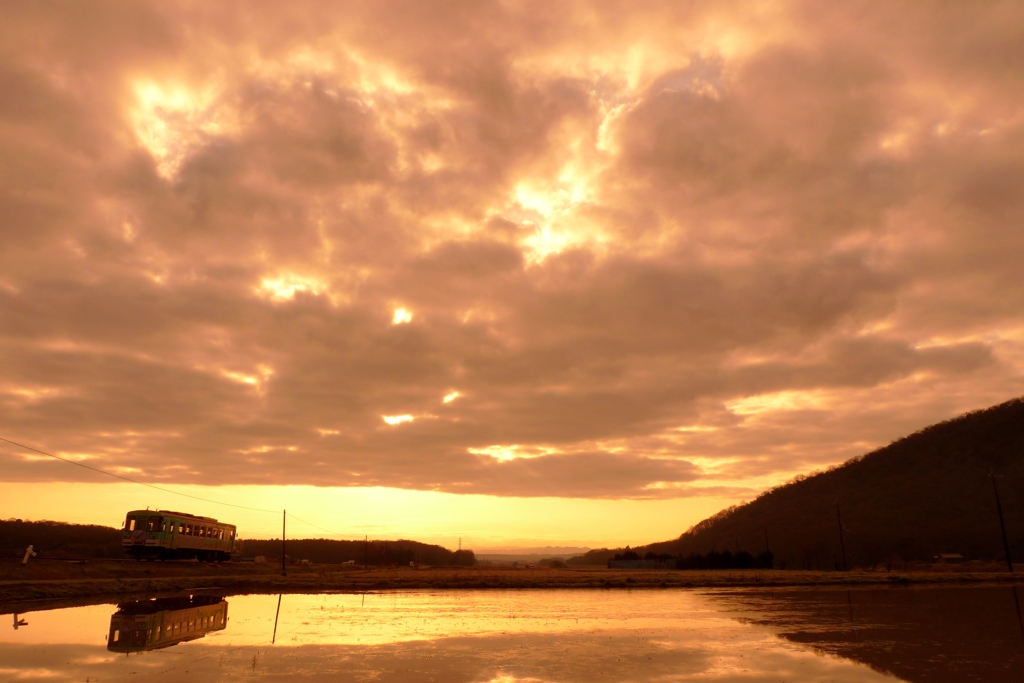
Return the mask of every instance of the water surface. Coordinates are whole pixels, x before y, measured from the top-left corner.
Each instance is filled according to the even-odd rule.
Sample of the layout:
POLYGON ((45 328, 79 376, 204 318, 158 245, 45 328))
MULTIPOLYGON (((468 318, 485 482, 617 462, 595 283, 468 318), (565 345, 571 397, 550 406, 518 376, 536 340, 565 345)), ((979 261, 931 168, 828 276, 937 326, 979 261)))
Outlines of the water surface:
POLYGON ((9 625, 0 631, 0 680, 79 681, 220 681, 250 679, 281 681, 338 680, 392 683, 411 681, 480 682, 701 681, 1024 681, 1024 635, 1009 588, 895 589, 854 591, 670 590, 398 591, 370 594, 183 596, 115 605, 105 604, 8 615, 9 625))

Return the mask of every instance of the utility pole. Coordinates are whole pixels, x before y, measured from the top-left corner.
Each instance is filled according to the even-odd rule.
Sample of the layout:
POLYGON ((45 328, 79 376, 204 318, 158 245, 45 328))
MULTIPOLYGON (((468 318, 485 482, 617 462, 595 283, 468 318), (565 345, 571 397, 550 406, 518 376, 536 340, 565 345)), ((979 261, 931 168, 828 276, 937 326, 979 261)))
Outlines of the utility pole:
POLYGON ((842 560, 842 567, 843 571, 847 571, 847 564, 843 531, 839 501, 836 501, 837 516, 839 528, 839 537, 841 546, 842 560))
POLYGON ((282 523, 282 562, 281 566, 282 576, 286 576, 286 510, 283 510, 282 523))
POLYGON ((364 538, 364 569, 368 569, 368 534, 364 538))
POLYGON ((1007 535, 1005 525, 999 494, 996 482, 997 475, 991 474, 990 477, 992 482, 996 500, 998 515, 1000 523, 1002 539, 1008 567, 1010 573, 1014 572, 1009 544, 1007 535))

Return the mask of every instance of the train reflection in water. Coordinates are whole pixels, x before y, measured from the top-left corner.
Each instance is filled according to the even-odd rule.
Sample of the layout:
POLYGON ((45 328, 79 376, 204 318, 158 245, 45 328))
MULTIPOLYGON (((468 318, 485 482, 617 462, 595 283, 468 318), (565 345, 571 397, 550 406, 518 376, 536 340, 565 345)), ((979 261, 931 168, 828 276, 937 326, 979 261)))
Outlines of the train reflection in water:
POLYGON ((203 637, 208 633, 225 629, 227 621, 227 603, 222 597, 204 596, 190 596, 186 597, 162 598, 118 604, 118 610, 111 617, 107 648, 111 652, 132 653, 161 649, 203 637))

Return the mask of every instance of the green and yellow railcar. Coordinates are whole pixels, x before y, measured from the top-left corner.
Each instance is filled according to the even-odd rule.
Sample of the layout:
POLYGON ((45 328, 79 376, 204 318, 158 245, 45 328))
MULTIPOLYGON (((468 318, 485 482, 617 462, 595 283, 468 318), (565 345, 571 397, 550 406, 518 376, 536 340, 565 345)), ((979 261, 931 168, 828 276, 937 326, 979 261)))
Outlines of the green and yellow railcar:
POLYGON ((122 535, 122 544, 127 556, 137 559, 197 559, 205 561, 225 561, 229 559, 234 548, 236 536, 236 526, 219 522, 215 519, 167 510, 135 510, 127 513, 122 535))

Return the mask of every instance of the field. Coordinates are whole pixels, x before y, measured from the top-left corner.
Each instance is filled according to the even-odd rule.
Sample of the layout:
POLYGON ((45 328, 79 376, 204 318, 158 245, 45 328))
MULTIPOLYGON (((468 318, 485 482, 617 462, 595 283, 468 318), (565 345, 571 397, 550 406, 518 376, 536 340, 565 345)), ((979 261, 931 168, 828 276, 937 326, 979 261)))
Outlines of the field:
POLYGON ((575 567, 562 569, 494 567, 452 568, 363 568, 332 565, 289 565, 287 576, 282 576, 280 566, 250 563, 146 562, 92 560, 85 562, 45 561, 23 566, 15 562, 0 562, 0 614, 26 610, 34 601, 96 599, 124 600, 160 593, 180 591, 214 591, 224 595, 252 593, 362 592, 398 589, 538 589, 561 588, 598 589, 706 587, 859 586, 1011 582, 1021 580, 1021 575, 990 571, 938 571, 932 570, 897 572, 822 572, 767 570, 675 571, 610 570, 602 567, 575 567))

